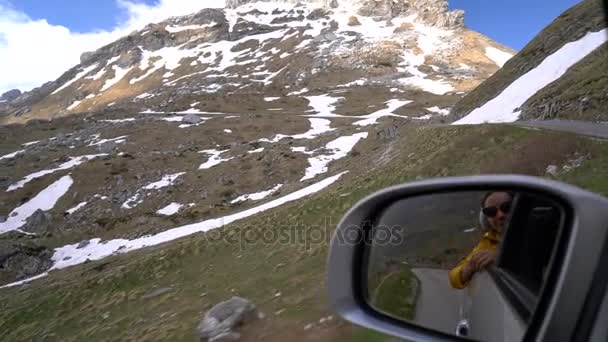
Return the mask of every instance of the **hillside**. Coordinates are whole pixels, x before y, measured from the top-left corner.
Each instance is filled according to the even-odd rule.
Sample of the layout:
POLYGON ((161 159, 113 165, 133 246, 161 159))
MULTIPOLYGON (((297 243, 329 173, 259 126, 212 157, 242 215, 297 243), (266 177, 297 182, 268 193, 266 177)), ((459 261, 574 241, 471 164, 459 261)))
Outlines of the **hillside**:
POLYGON ((451 114, 452 119, 462 119, 457 123, 506 122, 518 120, 566 118, 571 119, 595 121, 606 121, 608 117, 605 109, 608 104, 606 93, 608 85, 608 69, 606 65, 606 56, 608 36, 607 23, 604 17, 602 0, 585 0, 566 11, 542 31, 500 70, 468 94, 453 107, 451 114))
POLYGON ((324 278, 327 238, 342 215, 361 198, 379 189, 419 178, 501 172, 543 176, 548 165, 556 165, 560 171, 556 178, 608 196, 608 184, 604 176, 608 171, 608 146, 605 142, 559 133, 550 133, 506 126, 488 126, 429 128, 403 126, 386 163, 380 163, 386 157, 363 148, 356 165, 379 165, 372 170, 354 167, 336 183, 323 192, 305 201, 288 204, 244 221, 232 224, 221 230, 182 239, 176 242, 129 253, 128 257, 118 256, 54 272, 24 288, 0 289, 4 298, 0 315, 0 337, 5 341, 34 339, 49 336, 58 340, 96 339, 100 338, 142 340, 191 340, 201 311, 229 296, 236 294, 250 298, 260 304, 268 319, 244 332, 244 336, 275 338, 288 336, 295 341, 344 339, 366 334, 334 318, 321 324, 318 320, 332 316, 325 299, 324 278), (310 227, 319 227, 326 238, 313 240, 295 239, 289 242, 272 240, 265 244, 261 238, 263 232, 301 234, 311 233, 310 227), (256 232, 248 243, 235 239, 251 230, 256 232), (580 156, 585 157, 578 168, 571 167, 580 156), (159 289, 170 289, 156 295, 159 289), (311 323, 312 329, 304 330, 311 323))

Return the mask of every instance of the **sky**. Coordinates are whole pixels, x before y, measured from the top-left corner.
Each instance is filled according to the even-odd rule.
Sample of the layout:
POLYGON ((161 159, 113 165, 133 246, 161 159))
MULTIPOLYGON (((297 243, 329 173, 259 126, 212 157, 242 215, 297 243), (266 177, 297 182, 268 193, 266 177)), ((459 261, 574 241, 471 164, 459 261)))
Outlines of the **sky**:
MULTIPOLYGON (((207 7, 222 7, 225 0, 5 0, 0 0, 0 76, 0 93, 15 88, 25 91, 41 85, 45 82, 57 79, 61 74, 78 63, 81 52, 92 51, 152 22, 159 22, 171 16, 186 15, 207 7)), ((558 15, 579 1, 575 0, 515 0, 503 1, 481 0, 450 0, 450 7, 466 10, 465 21, 468 27, 480 32, 509 47, 519 50, 558 15)))
POLYGON ((510 0, 506 1, 494 0, 449 0, 450 9, 465 9, 465 23, 468 27, 485 35, 502 44, 519 51, 543 29, 562 13, 569 8, 580 2, 580 0, 510 0))

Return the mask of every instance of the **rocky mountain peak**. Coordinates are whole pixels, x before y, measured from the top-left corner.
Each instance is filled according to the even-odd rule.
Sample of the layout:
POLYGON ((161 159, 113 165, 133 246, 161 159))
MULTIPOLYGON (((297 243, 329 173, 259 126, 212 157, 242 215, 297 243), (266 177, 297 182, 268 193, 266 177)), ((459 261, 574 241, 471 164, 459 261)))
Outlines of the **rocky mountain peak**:
POLYGON ((413 15, 417 16, 418 21, 426 24, 443 28, 460 28, 464 27, 464 11, 461 10, 449 11, 447 0, 227 0, 226 5, 226 9, 235 9, 243 5, 259 2, 270 2, 287 4, 317 6, 329 9, 344 10, 354 10, 358 15, 381 18, 388 20, 393 18, 413 15))
MULTIPOLYGON (((291 104, 280 109, 301 107, 301 98, 315 93, 338 91, 355 96, 364 88, 376 87, 385 95, 372 99, 375 104, 388 100, 397 92, 407 93, 421 91, 438 96, 466 93, 502 65, 488 52, 495 48, 509 56, 514 52, 464 27, 464 11, 449 11, 447 0, 272 0, 229 0, 224 9, 209 9, 151 24, 95 51, 81 54, 81 64, 67 71, 59 78, 14 99, 1 102, 0 113, 5 115, 4 122, 20 122, 35 118, 59 117, 75 113, 117 110, 142 111, 189 111, 193 102, 200 110, 237 112, 245 99, 247 108, 263 109, 269 107, 262 94, 285 96, 291 104), (237 101, 225 99, 234 96, 237 101)), ((360 111, 372 104, 361 104, 360 111)))

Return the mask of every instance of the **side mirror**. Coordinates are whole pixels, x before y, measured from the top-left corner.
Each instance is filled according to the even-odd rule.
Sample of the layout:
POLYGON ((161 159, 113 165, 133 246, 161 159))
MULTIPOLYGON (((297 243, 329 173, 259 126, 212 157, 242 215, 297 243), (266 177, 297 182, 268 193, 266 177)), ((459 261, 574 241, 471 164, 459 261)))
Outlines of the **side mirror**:
POLYGON ((489 341, 543 340, 548 341, 571 340, 598 265, 608 226, 608 199, 563 183, 525 176, 496 175, 434 179, 392 187, 365 198, 347 213, 338 226, 332 239, 328 262, 328 288, 331 305, 345 319, 355 324, 400 338, 417 341, 466 338, 489 341))

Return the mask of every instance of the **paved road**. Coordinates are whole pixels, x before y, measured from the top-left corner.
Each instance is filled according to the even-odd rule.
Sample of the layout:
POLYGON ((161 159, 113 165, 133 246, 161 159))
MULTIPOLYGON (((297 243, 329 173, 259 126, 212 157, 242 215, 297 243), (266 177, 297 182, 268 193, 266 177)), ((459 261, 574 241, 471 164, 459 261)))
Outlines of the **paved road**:
POLYGON ((599 138, 608 139, 608 123, 597 123, 580 121, 570 120, 546 120, 544 121, 521 121, 513 123, 513 125, 559 131, 576 133, 576 134, 599 138))
POLYGON ((429 328, 439 330, 448 333, 453 334, 456 326, 459 320, 459 311, 461 300, 463 295, 462 291, 453 289, 450 285, 447 270, 423 268, 411 269, 420 282, 420 294, 416 305, 415 322, 416 323, 429 328))
MULTIPOLYGON (((543 121, 519 121, 511 123, 506 123, 516 126, 543 129, 557 131, 574 133, 580 135, 603 139, 608 139, 608 122, 603 123, 599 123, 571 120, 545 120, 543 121)), ((429 124, 429 126, 440 127, 451 126, 451 124, 429 124)))

